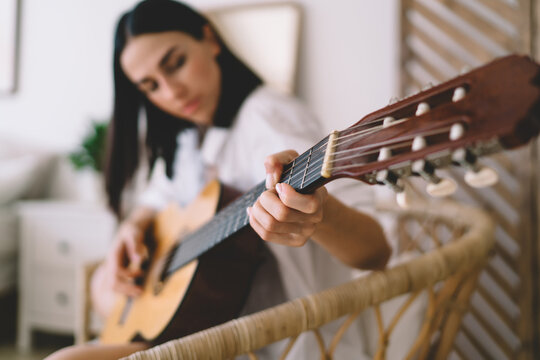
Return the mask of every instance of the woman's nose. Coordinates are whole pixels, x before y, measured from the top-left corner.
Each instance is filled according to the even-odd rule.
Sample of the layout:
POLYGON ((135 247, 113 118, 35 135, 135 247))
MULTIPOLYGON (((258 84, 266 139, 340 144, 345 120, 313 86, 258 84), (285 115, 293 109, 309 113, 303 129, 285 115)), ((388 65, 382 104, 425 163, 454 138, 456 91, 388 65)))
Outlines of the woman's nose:
POLYGON ((169 77, 163 77, 162 82, 162 87, 164 95, 168 99, 184 98, 187 94, 187 88, 181 82, 176 80, 169 77))

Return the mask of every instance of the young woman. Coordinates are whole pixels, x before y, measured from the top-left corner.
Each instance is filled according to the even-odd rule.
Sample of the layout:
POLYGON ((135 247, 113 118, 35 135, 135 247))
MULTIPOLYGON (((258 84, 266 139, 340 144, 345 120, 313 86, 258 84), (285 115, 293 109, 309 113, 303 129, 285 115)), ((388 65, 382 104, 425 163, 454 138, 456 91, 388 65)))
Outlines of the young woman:
MULTIPOLYGON (((155 170, 146 189, 139 198, 136 206, 122 221, 106 261, 96 273, 92 283, 92 294, 96 308, 105 316, 110 310, 114 291, 137 297, 142 292, 133 279, 141 274, 140 265, 148 255, 143 240, 143 235, 156 213, 172 201, 184 205, 190 203, 209 180, 215 178, 242 191, 250 189, 266 175, 267 190, 247 209, 250 225, 265 242, 269 250, 270 258, 258 271, 243 313, 260 310, 277 303, 315 292, 350 279, 352 268, 379 269, 384 267, 391 253, 380 226, 372 217, 345 205, 323 187, 308 195, 299 194, 288 184, 277 184, 283 164, 290 162, 297 154, 294 150, 305 151, 323 137, 317 122, 299 101, 276 93, 264 86, 256 75, 231 53, 207 19, 187 6, 172 0, 148 0, 140 3, 121 17, 116 31, 114 61, 115 91, 114 115, 109 129, 110 141, 106 182, 110 206, 122 217, 122 196, 139 165, 139 117, 142 109, 146 120, 146 146, 150 168, 155 170), (165 165, 164 176, 159 177, 157 159, 162 159, 165 165)), ((117 358, 148 347, 146 343, 135 342, 120 346, 88 345, 65 349, 52 355, 51 359, 101 358, 117 358)), ((297 344, 294 357, 312 358, 309 341, 297 344)), ((359 335, 351 329, 352 338, 359 335)), ((273 359, 272 349, 268 354, 273 359)))

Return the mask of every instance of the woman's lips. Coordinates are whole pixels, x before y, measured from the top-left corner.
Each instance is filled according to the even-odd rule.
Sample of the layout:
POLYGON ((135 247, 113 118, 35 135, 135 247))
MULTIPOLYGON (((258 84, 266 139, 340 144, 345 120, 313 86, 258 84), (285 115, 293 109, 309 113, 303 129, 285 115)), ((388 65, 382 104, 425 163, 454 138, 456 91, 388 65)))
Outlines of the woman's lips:
POLYGON ((182 109, 182 113, 187 116, 188 116, 194 113, 198 108, 200 104, 200 98, 196 98, 196 99, 190 101, 185 105, 184 105, 182 109))

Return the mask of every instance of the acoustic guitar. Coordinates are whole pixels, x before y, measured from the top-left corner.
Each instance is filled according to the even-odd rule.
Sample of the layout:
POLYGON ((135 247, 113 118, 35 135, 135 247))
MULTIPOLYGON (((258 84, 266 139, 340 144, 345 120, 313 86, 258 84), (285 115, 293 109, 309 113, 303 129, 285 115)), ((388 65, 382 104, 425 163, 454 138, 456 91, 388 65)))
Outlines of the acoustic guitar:
MULTIPOLYGON (((480 166, 477 159, 482 156, 524 145, 540 132, 540 67, 526 56, 511 55, 494 61, 482 67, 387 106, 368 115, 347 129, 333 132, 307 151, 285 166, 280 181, 288 183, 301 193, 309 193, 332 180, 343 177, 355 178, 368 184, 384 184, 396 191, 400 203, 406 205, 403 179, 410 176, 420 176, 428 182, 428 192, 435 196, 445 196, 455 189, 453 181, 439 177, 436 169, 453 165, 467 167, 465 179, 470 185, 478 187, 490 185, 497 180, 495 171, 480 166)), ((120 297, 106 324, 100 340, 104 343, 124 343, 136 340, 144 340, 156 343, 183 336, 233 319, 243 307, 258 262, 260 242, 250 228, 246 211, 265 189, 264 181, 213 215, 220 204, 226 204, 234 195, 215 182, 209 185, 194 203, 184 209, 173 206, 159 214, 153 227, 152 255, 143 284, 143 293, 139 298, 120 297)))

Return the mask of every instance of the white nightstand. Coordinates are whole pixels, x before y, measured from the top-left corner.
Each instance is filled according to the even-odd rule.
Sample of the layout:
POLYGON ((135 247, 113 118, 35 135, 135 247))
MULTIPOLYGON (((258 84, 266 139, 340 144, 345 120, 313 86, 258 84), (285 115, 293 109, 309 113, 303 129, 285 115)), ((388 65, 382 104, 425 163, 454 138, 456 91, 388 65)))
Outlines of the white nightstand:
POLYGON ((73 334, 75 327, 75 307, 76 271, 84 262, 103 258, 116 228, 116 221, 112 214, 102 206, 86 203, 50 201, 29 201, 19 203, 18 210, 20 235, 19 288, 19 296, 18 347, 24 351, 32 347, 32 329, 50 332, 73 334))

